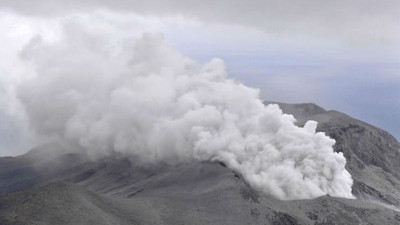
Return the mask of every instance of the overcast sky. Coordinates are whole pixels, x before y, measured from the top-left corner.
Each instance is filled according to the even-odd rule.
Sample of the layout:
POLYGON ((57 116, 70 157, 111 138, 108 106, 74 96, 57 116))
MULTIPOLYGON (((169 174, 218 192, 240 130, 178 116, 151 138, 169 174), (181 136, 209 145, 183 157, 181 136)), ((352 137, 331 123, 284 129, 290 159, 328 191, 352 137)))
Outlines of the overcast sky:
MULTIPOLYGON (((128 37, 143 32, 161 32, 167 41, 185 55, 203 63, 215 57, 221 58, 226 63, 229 76, 246 84, 260 89, 262 99, 287 102, 314 102, 328 109, 335 109, 388 130, 399 139, 400 133, 400 0, 359 0, 319 1, 315 0, 279 1, 266 0, 262 1, 227 0, 217 1, 180 1, 176 0, 156 1, 96 0, 82 1, 40 0, 36 1, 2 0, 0 4, 0 91, 0 106, 10 106, 10 102, 4 103, 6 90, 24 77, 25 72, 18 65, 21 50, 36 34, 48 39, 56 39, 61 29, 60 23, 73 23, 78 20, 87 25, 87 29, 98 27, 110 30, 116 35, 128 37)), ((29 145, 15 145, 22 142, 21 132, 4 111, 0 110, 0 155, 24 152, 29 145)))

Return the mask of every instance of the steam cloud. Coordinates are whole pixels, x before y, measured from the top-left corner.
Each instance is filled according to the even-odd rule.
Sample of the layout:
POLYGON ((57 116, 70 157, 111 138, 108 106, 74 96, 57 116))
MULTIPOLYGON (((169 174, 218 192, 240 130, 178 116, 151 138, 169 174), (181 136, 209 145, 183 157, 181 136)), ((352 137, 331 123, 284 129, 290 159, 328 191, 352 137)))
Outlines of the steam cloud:
POLYGON ((259 98, 258 90, 247 87, 227 77, 224 62, 218 59, 214 59, 203 65, 183 56, 165 44, 161 34, 144 34, 140 37, 124 40, 107 36, 92 35, 84 30, 74 30, 64 27, 64 36, 59 40, 46 41, 39 36, 32 39, 21 52, 20 56, 33 66, 36 76, 18 86, 18 97, 25 109, 32 128, 40 135, 56 135, 70 142, 84 147, 92 155, 102 155, 117 152, 133 156, 146 163, 168 162, 173 163, 194 159, 201 160, 222 161, 230 168, 241 173, 251 186, 265 193, 284 200, 312 198, 327 194, 334 196, 351 198, 352 177, 345 169, 346 160, 341 153, 334 153, 332 146, 336 142, 321 132, 316 133, 317 122, 308 121, 303 128, 294 125, 294 116, 283 114, 277 105, 265 106, 259 98))

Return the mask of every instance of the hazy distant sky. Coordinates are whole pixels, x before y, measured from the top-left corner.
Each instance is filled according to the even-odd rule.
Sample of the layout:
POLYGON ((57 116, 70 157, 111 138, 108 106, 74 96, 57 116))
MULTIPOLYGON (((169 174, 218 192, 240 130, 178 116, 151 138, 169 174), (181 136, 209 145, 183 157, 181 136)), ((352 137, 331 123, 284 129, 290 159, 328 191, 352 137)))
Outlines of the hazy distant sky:
MULTIPOLYGON (((158 1, 95 0, 83 1, 40 0, 36 1, 1 0, 0 8, 0 57, 0 94, 3 94, 9 83, 18 78, 10 77, 8 68, 15 63, 13 53, 24 45, 39 32, 44 33, 51 39, 53 30, 48 30, 49 24, 54 23, 54 34, 58 28, 56 21, 64 20, 72 15, 85 17, 96 22, 98 26, 109 26, 111 30, 118 26, 118 31, 122 30, 128 34, 141 31, 162 32, 166 40, 184 54, 201 62, 217 57, 226 61, 229 75, 249 86, 259 88, 263 99, 287 102, 314 102, 328 109, 336 109, 389 131, 399 139, 400 131, 400 0, 360 0, 318 1, 314 0, 284 1, 246 1, 242 0, 204 1, 180 1, 176 0, 158 1)), ((0 110, 0 152, 19 140, 10 121, 0 110)))

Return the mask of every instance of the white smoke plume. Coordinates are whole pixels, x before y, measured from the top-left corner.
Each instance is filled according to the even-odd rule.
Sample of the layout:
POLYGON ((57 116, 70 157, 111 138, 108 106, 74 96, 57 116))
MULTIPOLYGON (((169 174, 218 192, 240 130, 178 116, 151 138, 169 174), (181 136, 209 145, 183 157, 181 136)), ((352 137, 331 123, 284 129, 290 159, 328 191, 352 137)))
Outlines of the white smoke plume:
POLYGON ((174 163, 196 159, 201 160, 222 161, 230 168, 240 173, 251 186, 267 194, 284 200, 313 198, 327 194, 334 196, 351 198, 352 177, 345 168, 346 161, 342 153, 334 153, 333 148, 335 141, 316 130, 317 123, 309 120, 304 127, 296 127, 294 116, 283 114, 277 105, 265 106, 259 98, 259 92, 227 77, 224 62, 217 58, 203 65, 183 56, 164 42, 162 34, 145 34, 129 39, 120 39, 111 35, 93 35, 89 31, 72 26, 64 25, 63 30, 64 35, 58 40, 47 41, 39 36, 32 39, 20 53, 20 57, 30 64, 35 72, 31 79, 18 85, 17 95, 25 110, 31 126, 38 135, 57 136, 87 149, 90 154, 97 156, 116 152, 133 156, 143 162, 150 163, 166 162, 174 163))

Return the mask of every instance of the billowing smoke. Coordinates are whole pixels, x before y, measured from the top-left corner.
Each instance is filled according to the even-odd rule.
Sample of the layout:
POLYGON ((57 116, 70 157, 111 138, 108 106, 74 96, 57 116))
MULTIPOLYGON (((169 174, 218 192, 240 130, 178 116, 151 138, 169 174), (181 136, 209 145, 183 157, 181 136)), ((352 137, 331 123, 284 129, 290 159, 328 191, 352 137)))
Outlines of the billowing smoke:
POLYGON ((17 89, 18 97, 25 109, 32 128, 40 135, 57 136, 87 149, 90 155, 101 156, 117 152, 134 157, 145 163, 157 163, 162 162, 175 163, 197 159, 223 162, 230 168, 240 173, 251 186, 267 194, 283 200, 312 198, 327 194, 334 196, 351 198, 352 177, 345 169, 346 160, 341 153, 334 153, 332 146, 336 142, 324 134, 316 131, 317 122, 308 121, 303 128, 294 125, 295 117, 283 114, 277 105, 265 106, 259 98, 258 90, 247 87, 236 81, 228 78, 223 61, 214 59, 203 65, 183 56, 171 47, 165 44, 161 34, 145 34, 131 39, 120 39, 109 36, 92 35, 83 29, 72 29, 66 25, 62 39, 47 41, 39 36, 33 38, 20 53, 20 57, 30 64, 35 72, 33 78, 19 85, 17 89))

